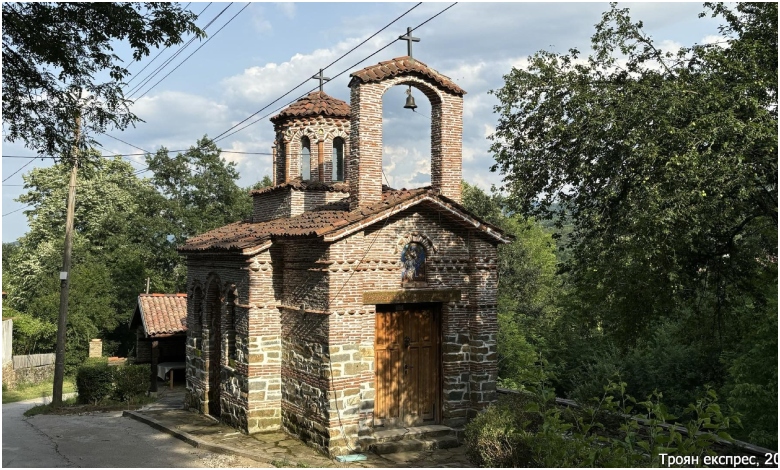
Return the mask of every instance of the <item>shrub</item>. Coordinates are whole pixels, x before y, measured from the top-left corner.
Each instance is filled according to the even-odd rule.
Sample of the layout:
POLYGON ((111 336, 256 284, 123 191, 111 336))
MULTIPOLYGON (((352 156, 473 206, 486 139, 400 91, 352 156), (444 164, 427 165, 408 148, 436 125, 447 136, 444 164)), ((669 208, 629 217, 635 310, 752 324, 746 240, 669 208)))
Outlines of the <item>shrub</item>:
POLYGON ((679 456, 702 456, 715 453, 712 448, 717 437, 731 439, 726 431, 731 425, 740 423, 737 417, 721 412, 715 392, 710 389, 686 409, 686 415, 693 418, 675 423, 676 417, 670 415, 660 400, 663 396, 657 392, 640 402, 625 393, 627 384, 610 382, 603 390, 601 397, 593 400, 592 405, 575 408, 557 407, 552 391, 541 388, 534 396, 508 400, 503 396, 498 405, 491 406, 466 426, 465 441, 468 458, 476 465, 490 467, 616 467, 660 466, 660 454, 679 456), (685 433, 667 424, 683 425, 685 433))
POLYGON ((76 375, 76 384, 79 403, 88 403, 97 404, 111 396, 114 390, 113 379, 113 372, 112 368, 108 366, 106 358, 88 358, 82 366, 78 368, 76 375))
POLYGON ((116 368, 114 372, 115 384, 114 398, 120 401, 131 401, 134 397, 145 394, 149 390, 150 382, 150 374, 148 365, 124 365, 116 368))

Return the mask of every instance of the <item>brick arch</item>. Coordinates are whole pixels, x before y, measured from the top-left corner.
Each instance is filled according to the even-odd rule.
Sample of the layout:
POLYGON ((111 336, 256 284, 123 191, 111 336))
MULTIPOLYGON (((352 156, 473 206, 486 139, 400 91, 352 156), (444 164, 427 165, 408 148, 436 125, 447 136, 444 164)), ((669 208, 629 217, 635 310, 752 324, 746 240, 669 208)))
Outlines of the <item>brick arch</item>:
POLYGON ((411 86, 424 94, 431 104, 432 109, 436 106, 440 107, 444 99, 444 92, 429 81, 413 75, 403 75, 388 79, 379 83, 382 87, 382 97, 391 88, 397 86, 411 86))
POLYGON ((219 417, 221 413, 220 394, 220 379, 223 360, 222 347, 222 312, 224 293, 219 276, 215 273, 210 273, 207 278, 204 300, 205 318, 204 324, 208 332, 204 346, 208 363, 207 376, 207 413, 215 417, 219 417))
POLYGON ((395 253, 400 253, 403 248, 407 243, 414 242, 419 243, 423 245, 427 253, 431 254, 436 253, 437 249, 431 238, 427 235, 423 233, 414 231, 416 232, 408 232, 400 237, 397 242, 395 248, 395 253))
POLYGON ((350 82, 351 98, 350 145, 347 176, 351 190, 350 209, 381 202, 382 162, 382 100, 385 93, 391 86, 408 85, 420 90, 431 101, 431 185, 443 195, 459 203, 462 172, 462 121, 463 99, 462 94, 454 92, 433 79, 415 71, 407 71, 375 81, 362 81, 356 77, 350 82))

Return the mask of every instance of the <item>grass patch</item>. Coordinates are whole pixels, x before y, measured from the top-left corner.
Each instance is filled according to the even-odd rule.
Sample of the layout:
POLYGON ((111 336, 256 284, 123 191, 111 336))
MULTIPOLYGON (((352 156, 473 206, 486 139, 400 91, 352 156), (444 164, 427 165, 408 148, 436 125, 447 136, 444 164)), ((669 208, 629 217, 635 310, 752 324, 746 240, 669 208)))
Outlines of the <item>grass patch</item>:
MULTIPOLYGON (((53 389, 53 382, 45 382, 38 384, 24 384, 13 390, 3 390, 2 397, 2 404, 18 402, 25 400, 51 396, 53 389)), ((76 391, 75 383, 72 379, 66 378, 63 384, 63 393, 70 393, 76 391)))
POLYGON ((36 406, 26 411, 24 415, 28 417, 40 414, 66 415, 128 410, 135 410, 147 404, 155 402, 156 398, 152 397, 140 396, 128 402, 124 402, 109 400, 104 401, 99 404, 78 404, 75 397, 66 400, 59 406, 55 406, 51 404, 41 405, 36 406))

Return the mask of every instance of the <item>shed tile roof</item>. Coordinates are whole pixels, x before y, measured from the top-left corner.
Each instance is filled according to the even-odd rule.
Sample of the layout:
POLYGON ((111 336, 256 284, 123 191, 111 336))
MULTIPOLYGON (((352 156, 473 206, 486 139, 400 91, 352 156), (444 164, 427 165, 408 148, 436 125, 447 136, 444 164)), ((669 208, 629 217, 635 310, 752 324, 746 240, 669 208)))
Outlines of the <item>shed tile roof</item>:
MULTIPOLYGON (((140 294, 138 298, 138 304, 135 315, 140 317, 147 337, 166 336, 187 332, 186 320, 187 314, 187 295, 183 293, 175 294, 155 294, 140 294)), ((137 323, 135 316, 130 327, 137 323)))
POLYGON ((407 56, 403 56, 388 61, 384 61, 349 74, 352 78, 350 86, 354 80, 360 80, 364 83, 380 81, 389 78, 404 74, 413 73, 426 77, 434 81, 446 89, 457 95, 463 95, 467 93, 450 79, 418 60, 407 56))
POLYGON ((304 180, 300 177, 297 177, 292 180, 269 187, 257 189, 250 191, 250 195, 256 195, 270 193, 282 189, 290 188, 303 191, 310 190, 316 191, 349 192, 349 184, 345 182, 339 182, 327 183, 314 180, 304 180))
POLYGON ((230 224, 191 238, 178 250, 184 253, 210 251, 240 251, 257 247, 277 237, 321 237, 354 227, 370 224, 388 210, 405 203, 410 203, 427 198, 433 198, 474 220, 478 228, 500 238, 504 235, 501 230, 470 215, 467 210, 458 204, 438 194, 436 190, 428 188, 393 190, 389 188, 382 193, 382 201, 350 212, 347 199, 319 206, 315 209, 290 218, 283 218, 257 223, 246 221, 230 224))
POLYGON ((350 105, 342 100, 332 97, 321 91, 315 91, 293 103, 278 114, 270 118, 274 124, 287 118, 309 116, 321 116, 350 118, 350 105))

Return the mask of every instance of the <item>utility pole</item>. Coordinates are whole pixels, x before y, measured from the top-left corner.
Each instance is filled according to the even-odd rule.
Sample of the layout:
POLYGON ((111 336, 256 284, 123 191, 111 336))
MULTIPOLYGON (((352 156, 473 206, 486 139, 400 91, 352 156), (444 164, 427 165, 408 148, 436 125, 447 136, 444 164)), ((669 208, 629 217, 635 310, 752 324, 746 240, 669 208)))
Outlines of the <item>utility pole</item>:
POLYGON ((79 109, 76 119, 74 142, 72 153, 72 160, 73 164, 70 177, 68 197, 65 236, 65 245, 62 270, 60 274, 61 286, 60 305, 58 321, 57 340, 52 401, 52 405, 57 406, 62 405, 62 395, 64 376, 64 369, 66 334, 71 261, 72 237, 75 213, 76 180, 79 163, 79 143, 81 127, 81 117, 79 109))

